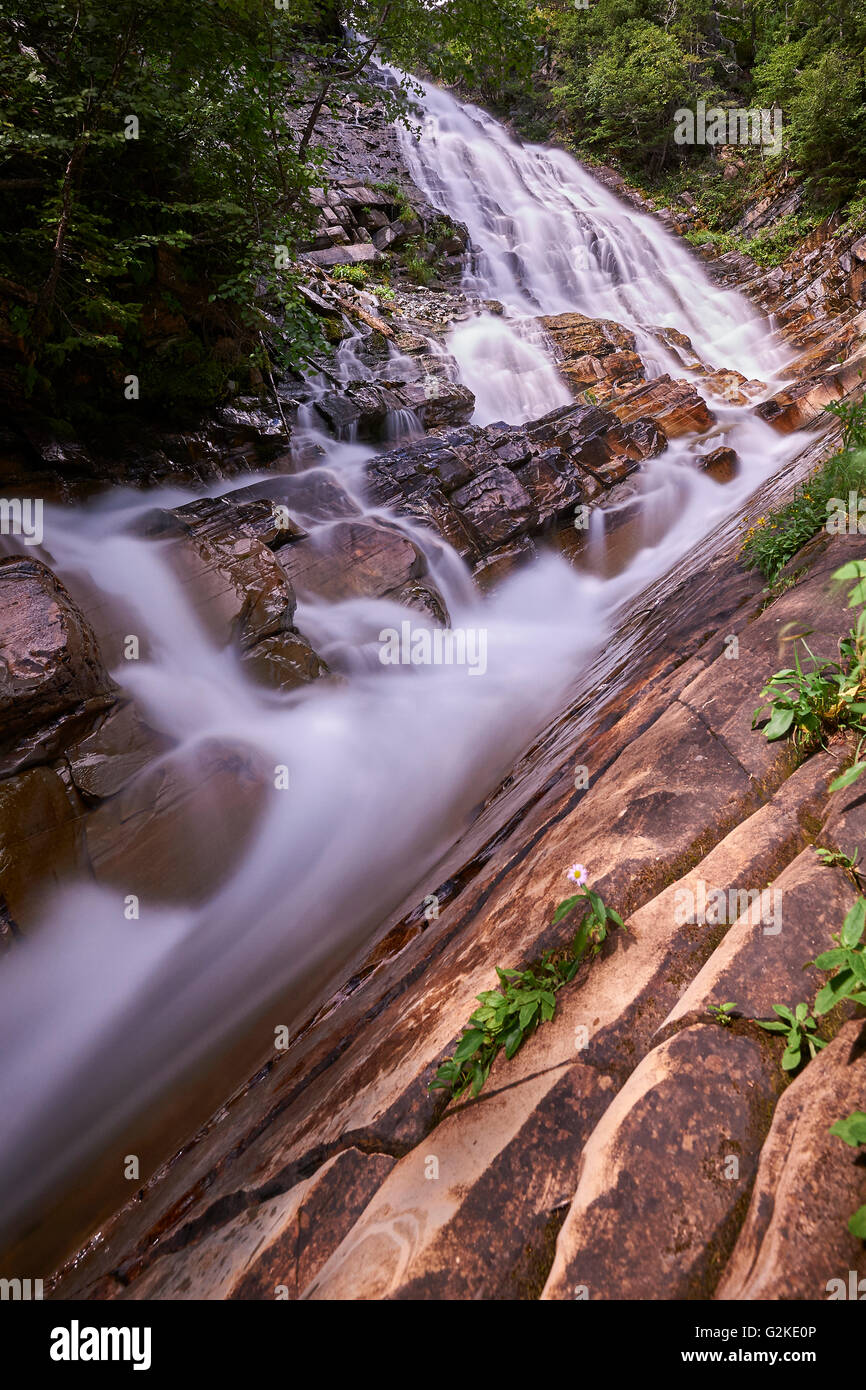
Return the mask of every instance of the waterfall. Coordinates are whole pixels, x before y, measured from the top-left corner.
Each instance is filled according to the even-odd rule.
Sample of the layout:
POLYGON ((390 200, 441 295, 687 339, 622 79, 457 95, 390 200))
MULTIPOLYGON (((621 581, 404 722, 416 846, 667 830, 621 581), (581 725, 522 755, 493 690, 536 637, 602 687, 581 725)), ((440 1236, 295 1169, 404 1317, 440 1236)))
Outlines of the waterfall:
MULTIPOLYGON (((795 450, 744 409, 718 408, 718 442, 734 442, 743 463, 737 480, 721 488, 671 450, 648 467, 642 487, 649 523, 644 543, 615 577, 578 571, 548 554, 482 601, 454 553, 422 527, 411 528, 448 600, 453 628, 485 630, 488 668, 481 680, 456 667, 382 665, 377 634, 405 619, 408 610, 380 599, 300 604, 298 625, 344 677, 340 683, 318 682, 282 700, 252 685, 231 653, 216 649, 157 545, 139 536, 134 523, 143 512, 189 499, 176 488, 116 493, 77 508, 46 508, 46 553, 60 577, 111 597, 146 640, 146 658, 112 672, 152 725, 174 742, 167 761, 189 759, 206 739, 247 745, 270 767, 288 766, 289 789, 273 791, 249 854, 203 906, 179 907, 144 901, 139 921, 124 920, 121 895, 95 883, 68 884, 45 908, 44 923, 0 968, 0 1223, 7 1227, 195 1061, 205 1058, 228 1033, 278 997, 284 1001, 274 1024, 302 1017, 380 923, 469 826, 475 809, 567 699, 582 669, 610 638, 618 611, 737 508, 795 450)), ((670 326, 689 335, 703 357, 772 380, 781 356, 772 335, 739 296, 714 289, 694 258, 650 219, 626 208, 564 152, 517 146, 494 119, 426 86, 421 142, 403 136, 414 175, 433 202, 470 228, 473 246, 466 287, 505 308, 457 326, 449 344, 484 420, 534 418, 570 399, 534 319, 569 309, 633 325, 655 370, 668 370, 669 359, 642 326, 670 326)), ((316 466, 334 471, 367 509, 358 480, 371 448, 317 434, 316 466)), ((337 367, 352 377, 367 371, 349 343, 337 367)), ((408 418, 393 421, 395 432, 415 428, 408 418)))
MULTIPOLYGON (((415 181, 434 205, 469 228, 474 252, 463 282, 467 290, 505 305, 516 337, 539 315, 554 315, 575 310, 593 318, 610 318, 636 331, 639 351, 651 369, 688 375, 645 331, 646 327, 672 327, 690 337, 701 358, 714 367, 735 366, 748 377, 774 381, 791 353, 768 333, 767 326, 739 293, 714 289, 696 257, 649 215, 632 210, 563 150, 517 144, 497 121, 476 107, 461 104, 431 84, 422 84, 423 98, 420 139, 402 130, 403 153, 415 181)), ((498 362, 507 352, 500 323, 498 362)))

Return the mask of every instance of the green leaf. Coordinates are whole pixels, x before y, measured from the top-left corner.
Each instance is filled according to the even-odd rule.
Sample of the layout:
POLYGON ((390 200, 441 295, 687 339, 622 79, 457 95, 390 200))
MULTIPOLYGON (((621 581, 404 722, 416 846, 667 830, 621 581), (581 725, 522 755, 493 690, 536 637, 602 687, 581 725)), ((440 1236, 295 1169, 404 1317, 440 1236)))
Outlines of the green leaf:
POLYGON ((525 1029, 534 1017, 539 1007, 539 1002, 536 1000, 526 1004, 520 1009, 519 1018, 519 1022, 522 1029, 525 1029))
POLYGON ((794 719, 794 711, 789 708, 785 708, 777 704, 773 709, 772 715, 763 732, 768 741, 774 741, 786 735, 790 729, 794 719))
POLYGON ((852 947, 856 946, 862 936, 866 922, 866 898, 859 897, 847 914, 841 930, 840 941, 842 946, 852 947))
POLYGON ((523 1040, 523 1030, 518 1023, 515 1025, 504 1035, 503 1042, 506 1058, 511 1059, 519 1048, 523 1040))
POLYGON ((552 924, 556 924, 565 917, 584 896, 584 893, 579 893, 562 901, 556 909, 552 919, 552 924))
POLYGON ((845 787, 849 787, 864 773, 866 773, 866 763, 853 763, 850 767, 841 774, 841 777, 835 777, 830 784, 830 791, 844 791, 845 787))
POLYGON ((861 1145, 866 1145, 866 1112, 860 1111, 855 1111, 845 1119, 839 1121, 831 1127, 830 1133, 838 1137, 851 1147, 857 1147, 861 1145))
POLYGON ((853 579, 858 579, 862 576, 863 572, 862 566, 863 562, 855 560, 847 563, 833 573, 832 578, 833 582, 840 583, 853 579))
POLYGON ((782 1055, 781 1064, 783 1070, 787 1071, 795 1069, 800 1063, 801 1059, 801 1049, 802 1045, 798 1036, 796 1041, 791 1040, 782 1055))
POLYGON ((841 1000, 847 997, 856 986, 855 978, 852 971, 847 969, 841 971, 836 975, 819 991, 812 1010, 817 1017, 827 1013, 841 1000))
POLYGON ((455 1051, 453 1060, 456 1065, 460 1065, 474 1055, 484 1041, 485 1033, 477 1028, 464 1033, 455 1051))
POLYGON ((848 1222, 848 1229, 853 1236, 862 1240, 866 1240, 866 1205, 859 1208, 851 1217, 848 1222))
POLYGON ((833 948, 816 957, 814 964, 819 970, 824 971, 835 969, 840 965, 847 961, 849 957, 849 952, 841 948, 833 948))

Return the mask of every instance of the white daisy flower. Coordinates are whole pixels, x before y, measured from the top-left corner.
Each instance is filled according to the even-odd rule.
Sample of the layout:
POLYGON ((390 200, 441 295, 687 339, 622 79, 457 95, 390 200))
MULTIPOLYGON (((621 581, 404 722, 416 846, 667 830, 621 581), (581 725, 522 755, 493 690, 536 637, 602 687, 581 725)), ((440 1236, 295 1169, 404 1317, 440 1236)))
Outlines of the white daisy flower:
POLYGON ((587 875, 585 867, 582 864, 576 863, 571 866, 567 872, 566 877, 578 887, 586 887, 587 875))

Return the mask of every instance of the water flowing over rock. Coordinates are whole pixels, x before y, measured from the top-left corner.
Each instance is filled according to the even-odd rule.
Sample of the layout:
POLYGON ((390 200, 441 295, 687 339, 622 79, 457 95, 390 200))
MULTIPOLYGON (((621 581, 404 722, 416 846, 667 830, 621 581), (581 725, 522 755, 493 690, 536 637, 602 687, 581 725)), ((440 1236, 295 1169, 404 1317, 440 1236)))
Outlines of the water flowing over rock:
MULTIPOLYGON (((713 290, 692 254, 560 151, 516 146, 492 117, 423 86, 421 138, 384 131, 382 112, 352 123, 352 177, 331 168, 316 198, 321 217, 303 266, 307 302, 329 326, 335 352, 279 387, 272 407, 235 401, 220 418, 224 451, 207 431, 192 441, 208 496, 118 496, 47 519, 46 566, 19 557, 0 566, 0 582, 29 584, 50 636, 49 660, 31 688, 25 654, 11 666, 10 706, 24 740, 58 732, 0 782, 0 940, 6 945, 0 1019, 34 1017, 35 1029, 1 1034, 0 1105, 17 1123, 0 1148, 0 1221, 50 1276, 52 1298, 704 1298, 754 1286, 812 1298, 840 1262, 860 1258, 828 1225, 797 1274, 773 1267, 778 1242, 796 1263, 810 1234, 792 1219, 791 1183, 829 1153, 822 1126, 860 1076, 850 1022, 807 1079, 785 1091, 775 1042, 754 1023, 803 986, 803 972, 855 896, 844 873, 829 879, 812 846, 862 841, 862 807, 831 784, 855 750, 842 737, 800 757, 751 729, 757 693, 787 655, 785 635, 813 623, 817 658, 830 658, 851 620, 829 577, 863 548, 858 536, 818 537, 774 593, 736 563, 742 516, 802 451, 801 470, 833 451, 838 434, 796 442, 765 422, 804 420, 837 370, 803 316, 792 321, 803 372, 783 380, 787 347, 738 295, 713 290), (626 922, 559 995, 556 1014, 510 1060, 499 1054, 483 1092, 455 1103, 428 1086, 499 967, 526 964, 572 939, 576 912, 552 921, 575 857, 626 922), (326 274, 336 257, 379 268, 409 234, 442 218, 443 286, 398 286, 390 297, 326 274), (785 894, 785 931, 769 934, 735 903, 724 922, 679 919, 679 897, 713 885, 766 885, 785 894), (405 624, 484 637, 486 666, 381 661, 382 630, 405 624), (99 1167, 122 1133, 150 1156, 136 1188, 99 1167), (70 1084, 68 1104, 32 1079, 55 1053, 70 1084), (121 636, 138 626, 144 658, 120 667, 121 636), (30 931, 43 968, 29 974, 17 937, 30 931), (48 922, 39 897, 76 879, 48 922), (49 1205, 76 1183, 68 1227, 49 1205), (263 473, 246 487, 222 485, 230 470, 263 473), (712 1011, 734 998, 742 1010, 725 1026, 712 1011), (120 920, 129 895, 144 911, 120 920)), ((852 300, 832 331, 857 356, 859 327, 852 300)), ((827 1209, 835 1217, 859 1187, 849 1163, 827 1209)), ((28 648, 12 607, 11 648, 28 648)))

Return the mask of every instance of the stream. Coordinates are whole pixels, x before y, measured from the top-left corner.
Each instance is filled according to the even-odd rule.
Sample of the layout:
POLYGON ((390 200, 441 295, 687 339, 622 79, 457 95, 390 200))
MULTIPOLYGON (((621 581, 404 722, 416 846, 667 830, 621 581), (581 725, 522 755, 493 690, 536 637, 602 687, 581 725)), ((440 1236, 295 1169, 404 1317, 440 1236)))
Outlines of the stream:
MULTIPOLYGON (((378 634, 407 618, 406 609, 381 599, 299 603, 295 623, 343 681, 317 683, 282 698, 251 683, 233 651, 216 648, 166 559, 163 546, 137 534, 136 523, 148 510, 177 506, 202 493, 164 486, 145 494, 122 488, 78 507, 46 507, 44 554, 71 591, 110 594, 129 632, 139 634, 144 660, 120 662, 111 672, 151 725, 172 741, 165 758, 194 769, 196 752, 206 741, 247 746, 270 768, 288 768, 288 789, 274 789, 249 851, 205 903, 187 907, 142 901, 140 920, 126 921, 118 895, 91 883, 68 883, 45 907, 43 925, 0 971, 0 1114, 0 1226, 9 1229, 124 1125, 270 1002, 291 999, 290 1026, 304 1017, 386 918, 467 830, 481 805, 560 710, 610 643, 623 612, 740 510, 746 500, 803 448, 803 439, 781 437, 744 408, 712 400, 717 422, 702 448, 731 445, 742 461, 738 476, 723 487, 693 467, 694 442, 676 442, 635 476, 640 492, 640 533, 617 565, 605 564, 605 527, 597 531, 579 568, 550 552, 482 598, 459 558, 431 531, 398 518, 426 554, 432 578, 447 602, 453 628, 485 632, 486 666, 482 680, 457 665, 383 665, 378 634)), ((413 179, 433 204, 470 229, 465 291, 505 306, 457 324, 446 345, 476 398, 475 424, 532 420, 572 400, 536 318, 571 310, 631 327, 649 375, 691 376, 647 329, 662 325, 688 335, 705 363, 738 370, 778 390, 789 352, 742 296, 713 287, 698 260, 650 217, 628 208, 562 150, 517 146, 494 118, 425 85, 420 139, 400 135, 413 179)), ((361 471, 373 448, 322 434, 307 420, 313 466, 336 476, 365 512, 361 471)), ((309 531, 331 523, 299 510, 298 518, 309 531)), ((395 421, 394 438, 413 433, 413 420, 395 421)))

